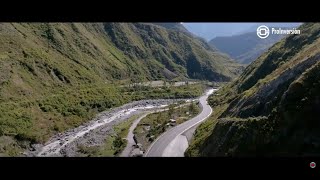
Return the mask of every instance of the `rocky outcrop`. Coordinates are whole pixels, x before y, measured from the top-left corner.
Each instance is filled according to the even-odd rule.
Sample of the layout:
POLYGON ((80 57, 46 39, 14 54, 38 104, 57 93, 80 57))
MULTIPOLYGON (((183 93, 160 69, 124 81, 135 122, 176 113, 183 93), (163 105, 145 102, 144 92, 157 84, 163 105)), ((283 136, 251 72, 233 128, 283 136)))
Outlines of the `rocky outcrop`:
MULTIPOLYGON (((265 83, 257 84, 257 85, 252 88, 258 88, 257 92, 248 97, 241 98, 237 103, 234 102, 227 110, 222 116, 223 117, 230 113, 234 116, 238 116, 242 118, 246 118, 251 116, 266 115, 271 112, 274 105, 275 104, 279 103, 288 86, 295 80, 299 78, 301 74, 315 64, 320 60, 320 52, 314 56, 307 58, 294 66, 289 68, 285 71, 275 78, 265 83)), ((249 91, 253 91, 250 88, 249 91)), ((246 92, 243 93, 246 94, 246 92)))

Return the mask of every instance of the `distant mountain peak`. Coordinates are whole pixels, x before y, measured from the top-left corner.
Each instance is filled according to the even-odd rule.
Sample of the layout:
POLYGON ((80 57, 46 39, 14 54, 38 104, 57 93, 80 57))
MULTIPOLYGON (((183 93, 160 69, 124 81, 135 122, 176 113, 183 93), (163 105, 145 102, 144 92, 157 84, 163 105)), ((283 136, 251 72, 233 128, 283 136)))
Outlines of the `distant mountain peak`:
POLYGON ((271 34, 268 38, 264 39, 260 39, 257 35, 255 31, 253 32, 246 32, 242 34, 229 36, 219 37, 217 37, 209 41, 209 43, 212 47, 216 48, 222 52, 227 54, 234 59, 239 62, 245 64, 249 64, 256 59, 270 47, 274 44, 279 41, 284 37, 286 36, 282 35, 277 35, 271 34))

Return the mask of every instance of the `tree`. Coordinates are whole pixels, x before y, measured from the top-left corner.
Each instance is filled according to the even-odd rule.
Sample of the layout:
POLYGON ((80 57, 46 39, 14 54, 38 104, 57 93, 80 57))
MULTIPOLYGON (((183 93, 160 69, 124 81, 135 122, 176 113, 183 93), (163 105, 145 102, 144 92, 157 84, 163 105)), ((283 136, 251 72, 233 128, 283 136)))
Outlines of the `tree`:
POLYGON ((162 117, 162 113, 160 112, 159 112, 156 118, 157 118, 157 122, 161 122, 162 117))
POLYGON ((171 119, 174 112, 174 105, 169 105, 169 109, 168 114, 171 119))
POLYGON ((119 153, 120 150, 122 146, 126 145, 125 144, 124 140, 119 136, 117 136, 113 142, 113 146, 115 149, 115 154, 119 153))
POLYGON ((179 116, 181 116, 182 108, 180 105, 178 108, 178 112, 179 116))
POLYGON ((174 85, 174 81, 172 80, 169 81, 170 86, 173 86, 174 85))
POLYGON ((168 86, 167 85, 167 83, 164 79, 164 87, 168 86))
POLYGON ((192 103, 189 105, 189 109, 190 113, 195 111, 196 107, 195 109, 195 105, 196 104, 192 103))
POLYGON ((131 83, 135 91, 138 91, 141 87, 142 85, 138 83, 141 83, 142 81, 141 77, 137 75, 133 76, 131 79, 131 83))

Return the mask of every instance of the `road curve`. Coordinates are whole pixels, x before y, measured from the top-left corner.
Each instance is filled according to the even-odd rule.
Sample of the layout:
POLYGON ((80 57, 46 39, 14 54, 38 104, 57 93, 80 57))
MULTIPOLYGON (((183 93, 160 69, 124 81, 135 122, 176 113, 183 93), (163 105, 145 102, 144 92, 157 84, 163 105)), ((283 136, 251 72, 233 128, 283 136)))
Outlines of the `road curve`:
POLYGON ((199 98, 199 102, 202 108, 202 112, 195 117, 177 126, 176 126, 164 133, 160 136, 152 143, 147 151, 144 155, 146 157, 162 157, 164 151, 167 147, 175 138, 194 126, 198 124, 203 121, 210 116, 212 112, 212 108, 208 105, 207 100, 210 94, 211 94, 218 89, 209 89, 204 95, 199 98))
MULTIPOLYGON (((148 111, 146 112, 141 116, 134 121, 129 129, 129 130, 126 140, 127 138, 127 144, 125 148, 120 155, 120 157, 130 157, 133 149, 133 145, 135 145, 136 144, 134 140, 134 130, 137 126, 140 121, 148 115, 157 112, 161 112, 170 110, 167 108, 163 108, 165 109, 157 109, 152 111, 148 111)), ((183 107, 184 106, 189 105, 189 103, 185 103, 187 104, 183 104, 176 107, 175 108, 183 107)))
POLYGON ((136 144, 134 140, 134 134, 133 132, 136 127, 140 121, 141 120, 147 116, 147 115, 151 113, 152 112, 149 112, 145 113, 141 116, 135 120, 129 129, 129 130, 126 140, 127 138, 127 144, 125 148, 120 155, 120 157, 129 157, 131 152, 133 149, 133 145, 135 145, 136 144))

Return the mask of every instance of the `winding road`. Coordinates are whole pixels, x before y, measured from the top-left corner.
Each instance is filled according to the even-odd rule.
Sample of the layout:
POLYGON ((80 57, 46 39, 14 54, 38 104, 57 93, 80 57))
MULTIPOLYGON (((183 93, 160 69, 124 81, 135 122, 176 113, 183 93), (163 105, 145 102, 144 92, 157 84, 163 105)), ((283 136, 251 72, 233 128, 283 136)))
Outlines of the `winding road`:
MULTIPOLYGON (((140 120, 148 114, 158 111, 163 111, 167 110, 165 107, 178 101, 174 99, 173 100, 167 99, 169 100, 145 100, 129 103, 113 110, 104 112, 96 118, 89 122, 76 128, 57 135, 53 137, 46 143, 42 147, 42 145, 34 150, 25 152, 24 155, 29 156, 66 156, 76 150, 73 146, 86 142, 86 138, 87 136, 95 140, 99 140, 100 136, 96 135, 96 133, 101 133, 100 130, 108 126, 112 126, 112 122, 125 120, 133 115, 142 113, 143 115, 134 122, 127 137, 128 142, 128 146, 122 154, 122 156, 128 156, 132 149, 132 145, 134 144, 133 135, 133 131, 140 120)), ((179 154, 173 156, 181 156, 187 147, 185 136, 179 138, 178 136, 198 124, 209 116, 212 111, 206 100, 210 94, 214 92, 214 89, 211 89, 198 99, 202 107, 202 112, 197 116, 188 121, 173 128, 166 132, 157 139, 155 141, 150 147, 150 149, 146 152, 145 156, 162 156, 165 149, 165 156, 172 156, 172 154, 179 154)), ((183 106, 189 103, 186 103, 179 106, 183 106)), ((183 100, 187 102, 192 100, 183 100)))
POLYGON ((175 156, 183 156, 183 154, 185 150, 188 146, 187 141, 185 136, 182 136, 183 133, 205 120, 210 116, 212 112, 212 108, 208 105, 207 100, 210 94, 211 94, 218 89, 209 89, 204 95, 199 98, 199 102, 202 108, 202 112, 195 117, 175 127, 164 133, 160 136, 152 143, 147 151, 144 155, 146 157, 152 157, 175 156))
POLYGON ((166 107, 170 104, 169 100, 165 100, 158 102, 160 100, 149 101, 145 101, 140 101, 129 103, 118 108, 112 112, 107 111, 102 115, 98 118, 93 120, 85 125, 72 129, 61 134, 62 135, 52 137, 44 146, 37 150, 33 152, 28 152, 30 151, 25 152, 25 155, 30 156, 62 156, 61 150, 64 150, 78 140, 90 133, 95 133, 94 130, 108 125, 109 124, 114 121, 128 118, 138 112, 149 111, 160 109, 166 107), (141 103, 142 102, 149 102, 147 103, 141 103), (152 103, 156 101, 158 103, 152 103))
MULTIPOLYGON (((125 148, 120 155, 120 157, 131 157, 134 149, 133 145, 137 145, 134 139, 134 130, 137 126, 140 121, 148 115, 157 112, 161 112, 170 110, 167 108, 163 108, 165 109, 157 109, 152 111, 148 111, 134 121, 129 129, 129 131, 126 140, 127 140, 127 144, 125 148)), ((187 100, 186 103, 183 104, 176 107, 175 108, 183 107, 189 105, 191 101, 195 101, 193 100, 187 100)))
POLYGON ((141 120, 147 116, 147 115, 151 113, 152 112, 148 112, 144 114, 134 121, 130 128, 129 127, 129 131, 126 139, 127 140, 127 144, 125 148, 122 152, 120 156, 121 157, 129 157, 131 152, 132 152, 133 148, 133 144, 134 145, 136 144, 134 140, 134 130, 140 121, 141 120))

